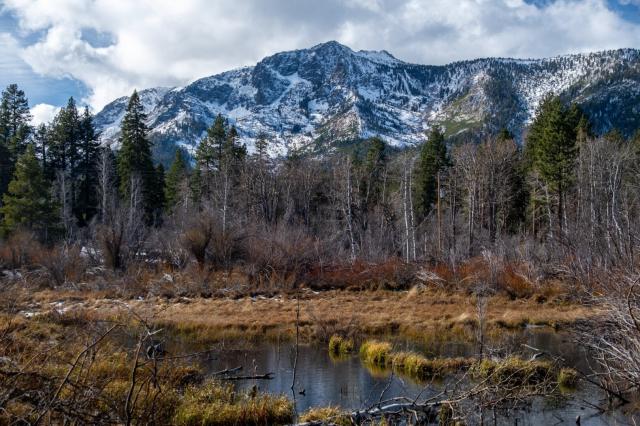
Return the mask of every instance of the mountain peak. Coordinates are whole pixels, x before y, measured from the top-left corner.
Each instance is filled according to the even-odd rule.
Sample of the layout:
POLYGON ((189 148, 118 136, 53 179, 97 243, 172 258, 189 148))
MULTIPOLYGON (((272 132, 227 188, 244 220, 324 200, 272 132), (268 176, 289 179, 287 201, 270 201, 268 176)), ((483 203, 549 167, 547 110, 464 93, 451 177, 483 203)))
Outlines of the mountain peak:
MULTIPOLYGON (((409 64, 397 59, 386 51, 356 51, 335 41, 329 41, 310 48, 279 53, 265 58, 253 67, 247 67, 204 78, 182 88, 143 91, 151 136, 156 148, 156 158, 169 162, 176 145, 193 152, 217 114, 221 114, 237 127, 242 141, 251 149, 259 133, 267 134, 270 139, 270 150, 273 155, 283 155, 292 146, 310 149, 330 150, 340 143, 378 135, 391 145, 403 146, 422 142, 425 131, 435 124, 441 124, 448 136, 487 135, 506 127, 518 137, 534 115, 539 102, 545 94, 551 92, 559 94, 567 101, 577 102, 592 119, 596 133, 616 127, 627 134, 636 128, 638 116, 637 106, 640 102, 640 51, 634 50, 573 55, 544 59, 516 60, 493 58, 459 62, 441 66, 409 64)), ((109 104, 95 118, 105 144, 116 139, 126 104, 122 98, 109 104)))
POLYGON ((334 50, 349 52, 353 52, 350 47, 344 45, 334 40, 329 40, 329 41, 317 44, 307 50, 313 51, 324 50, 334 50))

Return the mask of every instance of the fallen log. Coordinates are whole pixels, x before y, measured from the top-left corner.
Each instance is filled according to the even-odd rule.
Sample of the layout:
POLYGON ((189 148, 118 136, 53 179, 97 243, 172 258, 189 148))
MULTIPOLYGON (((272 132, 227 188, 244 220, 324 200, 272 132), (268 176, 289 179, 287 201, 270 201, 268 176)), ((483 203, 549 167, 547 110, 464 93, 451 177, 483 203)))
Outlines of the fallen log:
MULTIPOLYGON (((436 421, 441 402, 432 402, 421 404, 412 401, 398 402, 406 398, 394 398, 380 403, 366 409, 355 411, 349 414, 353 424, 362 424, 381 416, 404 415, 410 414, 415 417, 421 414, 421 419, 429 419, 432 421, 436 421)), ((296 426, 310 426, 331 425, 331 419, 327 419, 320 421, 314 421, 301 423, 297 423, 296 426)))
POLYGON ((212 373, 211 376, 217 376, 224 375, 237 372, 241 370, 242 370, 242 366, 241 366, 233 368, 223 370, 216 372, 212 373))
POLYGON ((234 376, 222 377, 221 380, 237 381, 238 380, 271 380, 275 377, 273 377, 273 373, 268 373, 259 375, 239 376, 234 376))

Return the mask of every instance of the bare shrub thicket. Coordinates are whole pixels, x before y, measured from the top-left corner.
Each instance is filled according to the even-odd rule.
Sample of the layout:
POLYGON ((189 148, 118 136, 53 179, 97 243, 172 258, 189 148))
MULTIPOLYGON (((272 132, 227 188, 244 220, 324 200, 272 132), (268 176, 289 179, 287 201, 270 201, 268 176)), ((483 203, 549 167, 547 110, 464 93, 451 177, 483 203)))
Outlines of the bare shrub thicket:
POLYGON ((282 224, 277 226, 256 227, 251 230, 245 244, 246 256, 246 264, 244 268, 253 282, 259 287, 271 290, 289 290, 294 288, 305 276, 312 266, 321 261, 321 257, 325 254, 320 242, 309 235, 304 228, 282 224))
POLYGON ((147 232, 144 225, 142 211, 138 208, 123 205, 115 207, 113 211, 109 213, 108 219, 95 225, 95 240, 97 244, 97 249, 101 252, 106 266, 114 270, 124 269, 128 263, 134 260, 140 255, 145 244, 145 240, 147 232))
POLYGON ((603 282, 593 296, 593 303, 597 303, 600 308, 604 310, 604 317, 595 323, 576 326, 580 343, 588 349, 597 363, 589 374, 592 381, 596 381, 612 395, 623 399, 627 395, 640 389, 640 278, 633 276, 617 276, 613 279, 603 282))

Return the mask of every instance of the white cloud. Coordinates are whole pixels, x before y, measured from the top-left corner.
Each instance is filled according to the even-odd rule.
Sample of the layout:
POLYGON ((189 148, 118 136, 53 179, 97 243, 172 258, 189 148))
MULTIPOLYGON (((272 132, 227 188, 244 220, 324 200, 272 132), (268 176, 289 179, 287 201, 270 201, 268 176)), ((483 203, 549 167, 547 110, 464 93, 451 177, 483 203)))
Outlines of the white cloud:
POLYGON ((60 110, 62 108, 47 104, 42 103, 35 105, 31 108, 32 119, 30 123, 35 126, 45 123, 45 124, 50 122, 60 110))
POLYGON ((265 55, 288 49, 303 48, 331 39, 335 39, 356 49, 387 50, 399 58, 410 62, 440 64, 456 60, 493 56, 538 57, 640 45, 640 26, 625 20, 608 7, 605 0, 559 0, 545 7, 537 7, 520 0, 430 0, 326 0, 322 2, 291 0, 180 0, 93 0, 5 0, 5 7, 17 16, 22 30, 26 33, 42 31, 45 35, 23 50, 22 56, 36 72, 51 76, 70 76, 83 82, 92 90, 88 102, 96 109, 117 97, 128 94, 135 88, 182 85, 200 77, 255 63, 265 55), (104 37, 98 42, 86 34, 87 29, 104 37))
POLYGON ((0 32, 0 73, 5 74, 9 74, 23 76, 32 72, 29 65, 25 63, 21 57, 21 49, 19 44, 13 35, 5 32, 0 32))

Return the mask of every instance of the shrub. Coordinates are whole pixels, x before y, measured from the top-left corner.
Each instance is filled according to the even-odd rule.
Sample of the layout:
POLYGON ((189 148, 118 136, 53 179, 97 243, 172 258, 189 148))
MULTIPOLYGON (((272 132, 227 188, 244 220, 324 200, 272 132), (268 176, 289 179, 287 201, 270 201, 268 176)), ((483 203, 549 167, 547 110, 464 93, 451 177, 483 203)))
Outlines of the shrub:
POLYGON ((319 249, 316 240, 301 228, 282 225, 252 230, 251 235, 246 241, 245 247, 246 255, 246 262, 245 269, 250 279, 256 286, 269 290, 289 290, 295 288, 308 274, 312 266, 317 260, 319 249))
POLYGON ((49 278, 48 287, 61 286, 68 282, 77 282, 82 279, 87 266, 84 258, 82 258, 80 248, 76 245, 70 245, 62 244, 49 249, 44 249, 35 253, 33 261, 45 269, 49 278))
POLYGON ((37 241, 35 235, 27 231, 17 231, 12 233, 9 239, 0 243, 0 267, 16 270, 26 266, 32 266, 35 256, 44 249, 41 244, 37 241))

